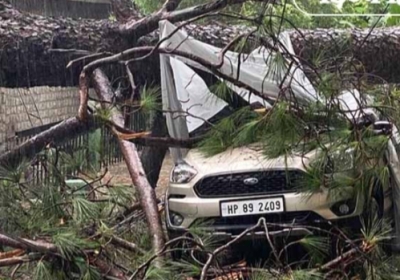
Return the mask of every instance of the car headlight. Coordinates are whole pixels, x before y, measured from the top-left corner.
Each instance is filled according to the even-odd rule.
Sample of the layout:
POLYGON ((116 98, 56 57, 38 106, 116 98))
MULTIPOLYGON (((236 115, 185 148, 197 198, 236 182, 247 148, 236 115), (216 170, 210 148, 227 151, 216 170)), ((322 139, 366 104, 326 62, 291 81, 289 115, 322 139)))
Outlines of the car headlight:
POLYGON ((171 173, 170 181, 173 183, 187 183, 195 177, 197 173, 197 170, 192 167, 185 162, 179 162, 181 163, 177 163, 171 173))
POLYGON ((340 151, 335 151, 327 157, 327 161, 325 167, 325 173, 330 174, 332 174, 338 172, 343 172, 351 170, 354 168, 354 149, 348 149, 340 151))

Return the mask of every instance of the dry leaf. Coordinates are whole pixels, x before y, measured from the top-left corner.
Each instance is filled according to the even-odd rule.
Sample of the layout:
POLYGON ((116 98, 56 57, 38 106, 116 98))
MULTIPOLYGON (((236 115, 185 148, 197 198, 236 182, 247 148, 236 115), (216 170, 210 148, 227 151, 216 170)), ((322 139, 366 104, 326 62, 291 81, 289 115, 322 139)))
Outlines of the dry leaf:
POLYGON ((21 249, 15 249, 17 250, 13 250, 5 252, 0 252, 0 259, 5 259, 13 257, 19 256, 25 253, 25 251, 21 249))

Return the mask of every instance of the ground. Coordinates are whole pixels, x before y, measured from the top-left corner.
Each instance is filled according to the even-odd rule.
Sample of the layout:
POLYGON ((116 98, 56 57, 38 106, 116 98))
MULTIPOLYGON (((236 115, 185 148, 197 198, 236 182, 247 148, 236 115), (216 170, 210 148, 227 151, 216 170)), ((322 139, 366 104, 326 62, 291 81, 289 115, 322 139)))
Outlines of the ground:
MULTIPOLYGON (((105 180, 111 179, 111 184, 132 184, 132 181, 129 175, 125 162, 122 162, 112 165, 109 169, 109 173, 106 177, 105 180)), ((156 188, 157 197, 160 197, 164 195, 168 184, 169 178, 169 174, 172 167, 172 159, 168 153, 164 160, 164 162, 161 171, 157 189, 156 188)))

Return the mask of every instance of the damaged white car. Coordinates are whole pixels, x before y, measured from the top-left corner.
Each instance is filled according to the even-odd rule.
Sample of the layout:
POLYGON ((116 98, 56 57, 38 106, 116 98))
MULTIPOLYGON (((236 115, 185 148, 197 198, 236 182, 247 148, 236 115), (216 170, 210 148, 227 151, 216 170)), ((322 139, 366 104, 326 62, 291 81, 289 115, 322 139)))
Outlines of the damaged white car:
MULTIPOLYGON (((207 221, 206 229, 216 235, 230 238, 238 235, 245 229, 256 224, 260 217, 265 217, 268 223, 275 224, 270 230, 270 235, 303 235, 314 234, 308 226, 315 225, 319 227, 347 224, 352 227, 359 227, 361 219, 367 210, 380 218, 387 216, 393 219, 397 228, 397 205, 399 185, 398 140, 397 129, 386 119, 382 119, 378 113, 372 110, 360 110, 359 105, 369 101, 368 97, 361 94, 355 90, 342 93, 338 99, 342 107, 352 113, 353 125, 372 132, 370 137, 379 137, 383 135, 389 139, 383 158, 375 159, 376 164, 388 167, 390 172, 388 183, 383 183, 378 179, 371 178, 367 193, 371 200, 367 200, 367 196, 354 192, 351 183, 333 196, 331 190, 322 184, 311 193, 303 191, 302 186, 307 183, 307 174, 320 156, 322 150, 317 148, 300 155, 284 156, 269 159, 263 152, 262 145, 256 144, 233 148, 209 157, 197 149, 188 150, 175 148, 170 150, 176 164, 171 172, 170 181, 166 197, 166 218, 167 228, 171 236, 179 235, 200 221, 207 221), (290 231, 283 225, 291 225, 290 231)), ((213 96, 207 84, 199 73, 214 74, 196 62, 178 56, 163 54, 161 58, 161 67, 163 102, 164 109, 170 113, 166 114, 168 129, 171 137, 185 139, 197 134, 205 124, 224 112, 228 104, 220 98, 213 96)), ((278 97, 281 80, 269 77, 266 59, 271 53, 262 48, 258 48, 244 58, 237 53, 227 52, 218 71, 272 97, 278 97)), ((176 27, 168 22, 161 22, 161 38, 166 38, 162 46, 189 52, 201 57, 205 57, 212 63, 219 63, 222 50, 193 39, 181 30, 170 36, 176 27)), ((320 97, 299 66, 290 71, 290 87, 295 96, 305 102, 314 102, 320 97)), ((324 162, 327 179, 338 162, 350 169, 357 169, 356 152, 346 147, 345 151, 331 154, 328 162, 324 162)), ((226 83, 248 105, 256 104, 267 109, 274 105, 259 96, 250 94, 248 90, 226 83)), ((282 33, 281 39, 287 50, 294 53, 289 37, 282 33)), ((347 170, 342 170, 338 174, 345 174, 347 170)), ((259 233, 253 232, 252 238, 259 233)))

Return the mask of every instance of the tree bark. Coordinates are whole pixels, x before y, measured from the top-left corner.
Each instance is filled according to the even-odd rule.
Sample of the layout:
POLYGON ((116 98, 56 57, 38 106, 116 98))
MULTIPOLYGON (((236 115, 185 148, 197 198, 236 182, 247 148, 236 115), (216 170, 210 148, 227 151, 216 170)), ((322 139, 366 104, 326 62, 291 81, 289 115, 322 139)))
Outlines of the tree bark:
MULTIPOLYGON (((77 117, 73 117, 63 121, 47 130, 40 133, 11 150, 6 152, 0 156, 0 166, 15 166, 25 159, 31 159, 38 153, 48 146, 51 146, 75 137, 80 134, 96 128, 100 122, 96 122, 92 116, 88 116, 88 120, 82 121, 77 117)), ((202 138, 184 139, 177 139, 166 137, 161 137, 145 136, 143 137, 138 137, 126 140, 139 145, 155 147, 158 149, 172 147, 181 147, 190 148, 195 146, 202 138)))
POLYGON ((0 156, 0 165, 7 166, 14 166, 19 164, 22 160, 26 158, 28 159, 33 157, 42 150, 49 145, 52 145, 64 141, 70 137, 78 135, 91 129, 95 127, 95 122, 90 119, 84 122, 80 121, 77 117, 73 117, 62 122, 39 134, 31 138, 14 149, 9 151, 5 153, 0 156))
MULTIPOLYGON (((119 139, 118 142, 124 159, 128 168, 133 184, 139 192, 141 204, 146 216, 150 232, 152 236, 153 248, 156 253, 163 248, 165 241, 160 217, 158 211, 158 207, 155 192, 148 181, 135 145, 128 141, 119 139)), ((97 69, 93 72, 93 82, 98 98, 102 101, 106 101, 102 103, 103 108, 107 108, 112 100, 113 94, 109 80, 101 70, 97 69)), ((120 126, 124 127, 124 118, 121 112, 114 108, 111 114, 112 121, 120 126)))
MULTIPOLYGON (((2 50, 0 64, 0 86, 15 87, 21 86, 50 85, 56 86, 77 85, 81 63, 70 69, 64 68, 77 52, 69 51, 62 54, 50 51, 58 48, 74 50, 83 50, 91 52, 102 52, 106 51, 116 53, 132 46, 132 38, 128 38, 120 34, 120 24, 106 20, 78 20, 58 18, 49 18, 28 14, 22 14, 3 1, 0 1, 0 45, 2 50)), ((375 28, 364 42, 364 38, 369 34, 369 29, 348 29, 344 30, 330 29, 301 30, 301 34, 292 30, 290 33, 296 53, 308 61, 317 53, 321 52, 331 57, 340 52, 344 54, 353 55, 365 66, 365 71, 381 77, 389 82, 400 83, 400 60, 396 59, 400 56, 400 27, 392 28, 375 28)), ((223 46, 238 35, 250 31, 244 26, 225 26, 216 24, 204 25, 191 24, 186 27, 189 33, 198 39, 217 46, 223 46)), ((139 67, 144 74, 157 79, 154 69, 158 63, 156 58, 152 63, 142 63, 139 67)), ((154 32, 140 39, 141 44, 155 43, 158 39, 158 33, 154 32)), ((183 20, 178 11, 169 14, 175 15, 174 20, 183 20)), ((158 26, 153 24, 147 31, 151 31, 158 26)), ((120 76, 120 72, 116 74, 109 79, 120 76)))

